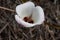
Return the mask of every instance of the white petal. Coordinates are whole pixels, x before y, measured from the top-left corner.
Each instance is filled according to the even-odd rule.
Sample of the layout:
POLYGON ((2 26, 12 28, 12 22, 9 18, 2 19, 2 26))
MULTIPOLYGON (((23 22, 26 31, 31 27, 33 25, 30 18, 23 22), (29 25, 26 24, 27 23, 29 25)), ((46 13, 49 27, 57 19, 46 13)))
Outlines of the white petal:
POLYGON ((38 24, 42 24, 45 19, 44 18, 44 14, 43 9, 39 6, 38 6, 34 9, 32 19, 34 20, 36 25, 38 24))
POLYGON ((31 24, 24 21, 20 18, 19 17, 18 15, 15 15, 15 20, 20 24, 21 24, 26 27, 31 27, 35 26, 35 24, 31 24))
POLYGON ((26 16, 30 16, 32 11, 32 10, 35 6, 33 2, 26 2, 26 3, 19 5, 16 7, 16 11, 18 15, 22 18, 26 16))

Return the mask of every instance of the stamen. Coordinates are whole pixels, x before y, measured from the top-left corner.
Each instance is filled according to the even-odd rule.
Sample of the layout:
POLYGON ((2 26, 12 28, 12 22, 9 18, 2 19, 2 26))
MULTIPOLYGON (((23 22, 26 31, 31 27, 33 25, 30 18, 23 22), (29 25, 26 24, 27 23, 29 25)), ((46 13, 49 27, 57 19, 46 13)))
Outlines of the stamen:
POLYGON ((22 19, 26 22, 30 23, 34 23, 34 21, 29 17, 25 17, 22 19))
POLYGON ((29 22, 27 23, 33 23, 35 22, 31 19, 27 21, 29 22))
POLYGON ((25 17, 23 19, 26 23, 28 19, 28 17, 25 17))

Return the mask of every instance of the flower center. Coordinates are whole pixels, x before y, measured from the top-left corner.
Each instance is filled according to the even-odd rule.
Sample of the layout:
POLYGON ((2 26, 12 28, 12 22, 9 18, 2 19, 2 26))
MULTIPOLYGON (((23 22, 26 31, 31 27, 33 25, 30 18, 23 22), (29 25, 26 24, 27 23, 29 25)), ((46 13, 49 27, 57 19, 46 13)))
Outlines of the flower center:
POLYGON ((34 21, 30 18, 32 17, 25 17, 22 19, 26 22, 30 23, 34 23, 34 21))

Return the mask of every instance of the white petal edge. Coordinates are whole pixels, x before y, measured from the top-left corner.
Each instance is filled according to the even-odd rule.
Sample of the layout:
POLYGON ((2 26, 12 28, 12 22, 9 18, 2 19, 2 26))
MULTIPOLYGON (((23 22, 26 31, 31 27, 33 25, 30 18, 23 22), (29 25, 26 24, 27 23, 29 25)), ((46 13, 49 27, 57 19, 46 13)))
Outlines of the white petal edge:
POLYGON ((16 9, 16 13, 22 18, 26 16, 30 16, 32 11, 35 6, 34 3, 29 1, 30 2, 27 2, 17 6, 16 9))
POLYGON ((36 5, 36 10, 37 8, 39 15, 40 13, 39 20, 37 23, 38 24, 42 24, 43 23, 45 19, 44 12, 42 8, 43 7, 37 6, 36 5))
POLYGON ((33 12, 33 17, 32 18, 35 22, 36 25, 42 24, 44 22, 45 18, 44 17, 44 13, 43 9, 39 6, 36 6, 33 12))
POLYGON ((19 17, 18 15, 15 15, 15 19, 18 23, 23 25, 25 27, 32 27, 36 25, 37 24, 31 24, 24 21, 20 18, 19 17))

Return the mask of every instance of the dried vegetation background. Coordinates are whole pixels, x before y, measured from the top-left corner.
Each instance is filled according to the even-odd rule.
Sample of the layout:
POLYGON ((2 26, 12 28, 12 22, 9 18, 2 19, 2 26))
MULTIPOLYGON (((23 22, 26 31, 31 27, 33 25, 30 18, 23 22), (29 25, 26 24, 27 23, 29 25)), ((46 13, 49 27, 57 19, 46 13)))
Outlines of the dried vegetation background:
MULTIPOLYGON (((21 25, 20 25, 15 21, 14 14, 15 16, 16 12, 12 11, 15 10, 16 6, 22 3, 24 1, 22 0, 0 0, 0 40, 60 40, 60 28, 59 30, 60 27, 56 26, 57 27, 59 28, 56 28, 47 24, 44 23, 40 25, 35 26, 31 28, 26 28, 21 25), (8 8, 12 10, 7 10, 6 8, 8 8)), ((45 22, 50 24, 53 25, 60 25, 60 0, 30 0, 31 1, 35 3, 35 5, 39 5, 40 6, 44 9, 45 15, 45 20, 46 18, 45 22)), ((25 0, 28 1, 29 1, 29 0, 25 0)))

